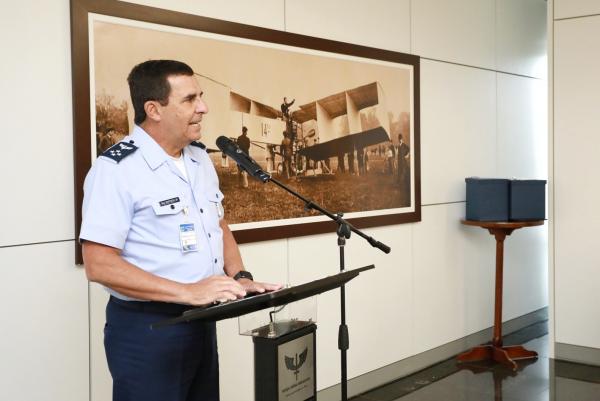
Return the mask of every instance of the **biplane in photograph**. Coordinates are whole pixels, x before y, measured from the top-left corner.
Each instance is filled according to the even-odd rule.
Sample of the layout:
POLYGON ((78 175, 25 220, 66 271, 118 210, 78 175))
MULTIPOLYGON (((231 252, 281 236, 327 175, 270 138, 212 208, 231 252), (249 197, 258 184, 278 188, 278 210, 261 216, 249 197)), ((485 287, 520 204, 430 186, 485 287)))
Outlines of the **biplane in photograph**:
POLYGON ((375 82, 346 90, 290 108, 290 113, 285 113, 275 107, 243 95, 224 85, 206 79, 201 83, 210 96, 207 100, 211 111, 203 125, 203 141, 210 150, 217 150, 215 142, 218 136, 225 135, 235 140, 241 133, 243 125, 248 128, 248 135, 251 141, 250 156, 265 167, 266 171, 283 173, 287 153, 291 159, 291 168, 293 175, 299 176, 332 173, 341 167, 343 172, 344 155, 349 155, 349 160, 354 160, 354 154, 360 160, 360 152, 364 152, 367 147, 391 141, 390 122, 381 85, 375 82), (283 139, 288 136, 288 143, 283 139))

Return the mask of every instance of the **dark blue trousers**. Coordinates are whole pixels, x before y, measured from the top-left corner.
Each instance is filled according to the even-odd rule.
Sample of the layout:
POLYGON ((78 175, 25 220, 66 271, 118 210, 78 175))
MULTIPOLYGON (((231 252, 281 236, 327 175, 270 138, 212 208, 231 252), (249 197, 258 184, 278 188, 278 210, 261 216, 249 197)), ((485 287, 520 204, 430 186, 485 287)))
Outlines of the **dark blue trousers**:
POLYGON ((111 297, 106 309, 106 325, 104 331, 104 343, 108 364, 113 380, 113 401, 219 401, 218 359, 215 323, 193 322, 152 329, 151 324, 170 318, 181 313, 177 305, 154 302, 150 303, 121 301, 111 297))

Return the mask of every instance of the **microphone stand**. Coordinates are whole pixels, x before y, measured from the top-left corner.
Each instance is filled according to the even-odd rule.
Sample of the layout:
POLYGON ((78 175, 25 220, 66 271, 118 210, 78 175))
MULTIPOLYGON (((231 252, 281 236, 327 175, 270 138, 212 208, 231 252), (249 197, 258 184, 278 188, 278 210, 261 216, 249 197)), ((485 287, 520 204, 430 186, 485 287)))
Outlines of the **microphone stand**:
MULTIPOLYGON (((289 193, 303 201, 305 205, 305 210, 315 210, 328 217, 338 225, 337 229, 340 264, 340 272, 345 271, 345 265, 344 248, 346 243, 346 239, 350 239, 351 231, 362 237, 374 247, 379 249, 387 254, 391 251, 390 247, 378 241, 359 230, 343 219, 343 213, 333 214, 312 201, 306 198, 274 178, 264 171, 261 170, 248 173, 264 183, 269 181, 275 184, 289 193)), ((340 286, 340 296, 341 320, 338 333, 338 348, 341 354, 341 401, 347 401, 347 351, 349 348, 349 337, 348 328, 346 324, 345 297, 345 285, 340 286)))

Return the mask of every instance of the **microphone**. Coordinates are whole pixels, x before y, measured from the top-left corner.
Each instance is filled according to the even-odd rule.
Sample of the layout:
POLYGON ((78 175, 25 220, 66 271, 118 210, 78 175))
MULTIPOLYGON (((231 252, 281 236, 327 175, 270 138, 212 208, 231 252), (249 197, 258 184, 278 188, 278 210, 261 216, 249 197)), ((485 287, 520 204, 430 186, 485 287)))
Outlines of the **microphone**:
POLYGON ((256 161, 253 160, 250 156, 240 149, 238 145, 235 142, 224 136, 219 136, 216 141, 216 145, 222 152, 233 160, 244 170, 251 176, 263 182, 263 183, 268 181, 272 178, 269 174, 263 171, 256 161))

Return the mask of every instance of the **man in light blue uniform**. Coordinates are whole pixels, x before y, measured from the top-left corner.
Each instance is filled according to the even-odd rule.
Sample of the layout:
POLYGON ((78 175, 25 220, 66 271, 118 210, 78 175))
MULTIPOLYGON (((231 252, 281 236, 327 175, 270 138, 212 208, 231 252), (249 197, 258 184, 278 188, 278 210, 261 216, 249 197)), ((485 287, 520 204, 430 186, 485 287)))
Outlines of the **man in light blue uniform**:
POLYGON ((190 307, 240 298, 251 292, 261 292, 279 289, 278 285, 254 282, 250 273, 244 270, 238 247, 225 220, 217 175, 203 145, 199 143, 202 118, 208 111, 192 69, 184 63, 167 60, 151 60, 135 66, 128 77, 136 125, 131 135, 107 150, 97 159, 85 180, 82 227, 80 235, 88 280, 103 284, 111 294, 107 309, 107 322, 105 328, 105 348, 113 382, 113 400, 175 401, 218 400, 218 361, 214 323, 191 322, 151 331, 150 324, 181 313, 190 307))

